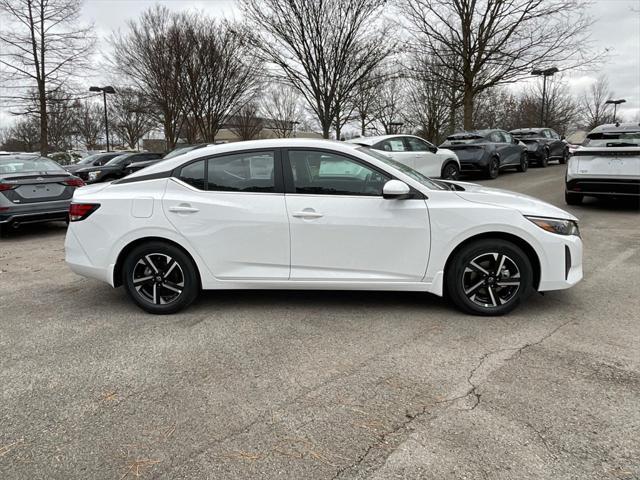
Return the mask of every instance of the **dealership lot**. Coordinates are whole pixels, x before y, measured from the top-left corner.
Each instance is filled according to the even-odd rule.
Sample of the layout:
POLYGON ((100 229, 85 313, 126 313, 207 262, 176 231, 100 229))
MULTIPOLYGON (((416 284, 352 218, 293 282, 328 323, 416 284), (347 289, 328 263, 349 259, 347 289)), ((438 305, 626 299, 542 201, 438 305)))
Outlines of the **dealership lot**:
MULTIPOLYGON (((507 317, 484 318, 461 315, 437 297, 409 293, 325 292, 208 292, 186 312, 162 318, 145 314, 126 299, 124 291, 76 276, 64 265, 64 224, 34 226, 0 240, 0 386, 0 478, 379 478, 497 478, 530 479, 638 478, 640 442, 640 214, 633 204, 587 200, 583 206, 567 208, 580 218, 585 247, 585 280, 572 289, 535 296, 507 317)), ((563 207, 564 165, 522 173, 505 173, 496 180, 480 182, 533 195, 563 207)))

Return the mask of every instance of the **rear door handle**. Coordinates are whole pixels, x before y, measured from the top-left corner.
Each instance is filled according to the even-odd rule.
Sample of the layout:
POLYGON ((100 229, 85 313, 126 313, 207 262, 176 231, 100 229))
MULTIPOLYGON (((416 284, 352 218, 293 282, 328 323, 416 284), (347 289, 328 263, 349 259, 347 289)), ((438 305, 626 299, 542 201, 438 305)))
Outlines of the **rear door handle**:
POLYGON ((319 218, 323 217, 323 214, 313 211, 298 211, 300 212, 296 212, 292 213, 292 216, 296 218, 301 218, 312 219, 319 218))
POLYGON ((194 207, 183 205, 179 205, 177 206, 173 206, 168 208, 169 212, 180 213, 195 213, 199 211, 199 209, 194 207))

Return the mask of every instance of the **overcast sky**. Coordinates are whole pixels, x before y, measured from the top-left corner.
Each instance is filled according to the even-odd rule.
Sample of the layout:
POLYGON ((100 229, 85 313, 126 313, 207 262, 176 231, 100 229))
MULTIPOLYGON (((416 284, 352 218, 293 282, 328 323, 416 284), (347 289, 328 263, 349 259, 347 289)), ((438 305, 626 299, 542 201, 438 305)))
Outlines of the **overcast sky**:
MULTIPOLYGON (((609 48, 608 60, 595 71, 587 72, 570 72, 566 75, 574 94, 579 95, 603 72, 607 74, 611 88, 616 98, 623 98, 627 101, 619 110, 623 119, 628 120, 636 119, 640 114, 640 0, 594 0, 592 5, 587 7, 595 22, 592 28, 592 37, 595 45, 600 49, 609 48)), ((156 3, 162 4, 173 10, 196 9, 221 18, 237 18, 241 16, 235 0, 203 0, 197 1, 179 0, 86 0, 83 10, 83 20, 94 23, 99 40, 97 55, 109 51, 108 38, 114 30, 126 28, 126 20, 135 19, 144 10, 156 3)), ((0 127, 8 121, 7 109, 0 106, 0 127)))

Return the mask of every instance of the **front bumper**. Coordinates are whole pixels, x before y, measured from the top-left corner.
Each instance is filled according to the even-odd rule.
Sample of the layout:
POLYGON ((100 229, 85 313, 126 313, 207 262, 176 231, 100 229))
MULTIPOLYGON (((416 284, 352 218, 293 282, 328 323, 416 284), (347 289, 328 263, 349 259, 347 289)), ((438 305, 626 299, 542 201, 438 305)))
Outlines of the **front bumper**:
POLYGON ((618 196, 635 197, 640 197, 640 179, 617 179, 595 178, 574 178, 566 182, 566 192, 598 197, 618 196))
POLYGON ((578 283, 583 277, 583 267, 582 263, 583 251, 583 244, 581 238, 576 236, 560 236, 552 245, 546 245, 547 254, 547 258, 556 260, 547 264, 542 270, 542 274, 538 288, 538 291, 547 291, 567 289, 578 283))

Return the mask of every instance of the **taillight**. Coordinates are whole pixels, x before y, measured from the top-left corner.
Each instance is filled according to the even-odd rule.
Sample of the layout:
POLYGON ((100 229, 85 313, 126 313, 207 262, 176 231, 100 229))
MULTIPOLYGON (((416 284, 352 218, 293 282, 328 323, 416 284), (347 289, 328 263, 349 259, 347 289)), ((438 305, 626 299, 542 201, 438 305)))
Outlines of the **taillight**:
POLYGON ((4 183, 0 182, 0 191, 4 191, 12 189, 16 187, 18 185, 4 183))
POLYGON ((71 177, 73 178, 66 179, 63 183, 69 186, 78 187, 80 187, 85 186, 85 182, 81 179, 76 177, 71 177))
POLYGON ((80 203, 71 203, 69 210, 69 219, 71 222, 84 220, 85 219, 100 207, 100 204, 80 203))

